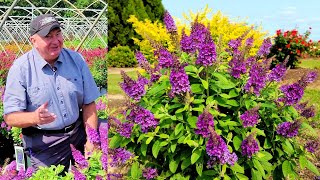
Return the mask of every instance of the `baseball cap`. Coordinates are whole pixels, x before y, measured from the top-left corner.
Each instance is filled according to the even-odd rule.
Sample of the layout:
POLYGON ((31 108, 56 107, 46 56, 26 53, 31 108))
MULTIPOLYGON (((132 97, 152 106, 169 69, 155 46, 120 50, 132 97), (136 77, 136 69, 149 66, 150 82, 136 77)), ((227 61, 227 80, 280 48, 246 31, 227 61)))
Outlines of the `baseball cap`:
POLYGON ((52 30, 56 28, 60 28, 61 26, 57 19, 51 14, 43 14, 36 17, 36 18, 31 21, 30 26, 30 31, 29 31, 31 36, 35 34, 37 34, 43 37, 47 35, 52 30))

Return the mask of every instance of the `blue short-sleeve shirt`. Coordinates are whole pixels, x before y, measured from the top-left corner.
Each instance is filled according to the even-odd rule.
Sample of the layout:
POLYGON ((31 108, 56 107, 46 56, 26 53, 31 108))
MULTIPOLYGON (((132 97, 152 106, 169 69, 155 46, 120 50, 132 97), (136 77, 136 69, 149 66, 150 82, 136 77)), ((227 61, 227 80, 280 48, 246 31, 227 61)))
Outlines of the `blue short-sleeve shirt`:
POLYGON ((15 60, 8 73, 4 98, 4 114, 7 114, 18 111, 25 111, 30 112, 34 111, 40 106, 46 102, 48 102, 48 110, 58 116, 55 121, 48 124, 38 125, 39 128, 46 129, 61 129, 71 124, 77 120, 79 116, 79 110, 84 104, 88 104, 96 100, 100 94, 96 84, 84 59, 78 52, 63 48, 58 59, 52 68, 40 55, 35 48, 15 60))

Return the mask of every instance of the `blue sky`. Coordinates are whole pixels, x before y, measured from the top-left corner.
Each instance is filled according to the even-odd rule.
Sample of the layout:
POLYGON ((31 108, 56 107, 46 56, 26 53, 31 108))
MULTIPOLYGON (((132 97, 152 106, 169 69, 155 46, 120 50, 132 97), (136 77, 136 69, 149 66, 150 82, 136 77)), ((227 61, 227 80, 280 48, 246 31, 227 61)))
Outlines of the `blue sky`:
POLYGON ((250 24, 262 25, 264 31, 268 31, 270 35, 274 35, 277 29, 290 30, 294 28, 298 29, 300 33, 303 33, 311 27, 311 34, 310 38, 315 41, 320 40, 320 0, 270 0, 266 1, 258 0, 162 0, 163 5, 170 13, 173 17, 182 19, 184 13, 189 14, 190 10, 195 13, 204 9, 206 5, 213 10, 213 14, 219 10, 225 15, 229 16, 231 20, 235 20, 238 18, 241 20, 245 20, 250 24))

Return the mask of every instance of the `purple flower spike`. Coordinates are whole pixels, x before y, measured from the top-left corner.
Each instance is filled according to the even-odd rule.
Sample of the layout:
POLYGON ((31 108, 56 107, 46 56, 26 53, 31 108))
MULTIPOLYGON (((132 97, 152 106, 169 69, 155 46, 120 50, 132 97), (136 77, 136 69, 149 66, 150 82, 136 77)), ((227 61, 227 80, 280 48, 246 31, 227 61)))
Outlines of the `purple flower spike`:
POLYGON ((88 167, 88 163, 87 161, 80 151, 75 148, 71 143, 70 145, 72 153, 72 155, 75 161, 78 165, 80 169, 83 169, 88 167))
POLYGON ((247 39, 246 42, 246 46, 248 47, 252 47, 253 45, 254 39, 251 37, 247 39))
POLYGON ((310 83, 312 83, 317 77, 317 72, 313 71, 309 73, 308 74, 303 76, 298 82, 299 85, 304 88, 310 83))
POLYGON ((241 148, 242 151, 241 152, 243 156, 248 156, 246 157, 251 158, 253 154, 257 153, 259 151, 259 147, 258 142, 254 139, 254 135, 252 134, 250 135, 246 138, 246 139, 242 141, 241 148))
POLYGON ((207 67, 207 66, 211 66, 214 64, 212 63, 216 61, 216 49, 215 44, 211 37, 210 32, 207 32, 207 36, 205 41, 201 47, 200 45, 198 57, 196 61, 196 64, 207 67))
POLYGON ((101 149, 104 154, 108 154, 108 126, 107 124, 105 125, 100 125, 99 128, 99 132, 101 144, 101 149))
POLYGON ((270 49, 272 45, 270 38, 266 38, 268 39, 264 39, 264 40, 258 51, 257 55, 260 56, 265 56, 269 54, 270 53, 270 49))
POLYGON ((197 126, 197 130, 196 128, 195 133, 203 136, 204 137, 209 137, 210 135, 209 127, 213 127, 214 126, 214 122, 212 114, 207 111, 204 111, 200 116, 199 114, 198 120, 196 124, 197 126))
POLYGON ((285 65, 281 64, 277 64, 268 75, 268 80, 271 81, 275 81, 280 82, 285 74, 286 73, 286 69, 285 65))
POLYGON ((110 157, 112 160, 112 162, 110 164, 111 167, 115 167, 121 165, 123 165, 128 160, 133 157, 135 156, 131 153, 132 152, 126 150, 122 148, 118 148, 116 149, 110 149, 110 157))
POLYGON ((137 124, 139 124, 143 133, 147 133, 150 129, 151 128, 155 128, 158 124, 159 123, 158 120, 155 119, 153 114, 150 111, 139 106, 133 106, 130 113, 127 117, 128 120, 131 120, 137 124))
POLYGON ((167 30, 169 33, 176 32, 177 30, 177 28, 174 21, 172 17, 168 11, 165 11, 164 15, 164 19, 163 19, 167 30))
POLYGON ((190 92, 190 83, 187 75, 184 69, 184 66, 180 66, 180 67, 173 68, 170 74, 171 91, 169 95, 169 96, 173 98, 176 95, 183 95, 187 92, 190 92))
POLYGON ((86 180, 86 176, 79 171, 78 170, 76 167, 72 166, 71 168, 72 172, 74 175, 74 179, 77 180, 86 180))
POLYGON ((162 47, 159 51, 159 66, 162 68, 168 68, 172 67, 172 66, 174 62, 173 56, 171 54, 167 49, 163 48, 162 47))
POLYGON ((148 82, 148 80, 140 76, 139 77, 137 81, 135 81, 128 76, 124 71, 121 71, 121 73, 123 81, 124 82, 120 83, 121 88, 124 90, 127 95, 137 101, 139 101, 142 96, 146 93, 144 85, 145 86, 148 82))
POLYGON ((145 168, 143 171, 143 177, 144 177, 148 180, 154 179, 154 178, 158 176, 157 171, 158 170, 153 168, 147 167, 149 168, 145 168))
POLYGON ((249 79, 245 85, 244 88, 246 92, 251 92, 255 93, 258 97, 260 95, 260 91, 265 87, 266 81, 266 72, 264 68, 261 64, 257 63, 254 63, 251 68, 249 74, 249 79))
POLYGON ((284 95, 284 97, 279 98, 278 101, 283 102, 287 105, 293 105, 299 103, 299 102, 302 98, 304 93, 304 89, 297 83, 293 83, 295 84, 285 85, 281 86, 280 89, 283 93, 284 95))
POLYGON ((308 151, 312 153, 316 153, 315 152, 317 149, 318 151, 319 143, 318 141, 310 141, 306 143, 305 147, 307 150, 308 151))
POLYGON ((180 42, 180 46, 182 51, 188 53, 194 53, 195 51, 195 50, 192 46, 192 38, 186 35, 183 29, 182 34, 182 36, 180 42))
POLYGON ((211 133, 211 135, 208 140, 207 142, 206 149, 207 153, 210 157, 210 159, 207 163, 209 168, 216 164, 224 164, 228 163, 228 164, 233 166, 234 164, 238 159, 238 158, 235 153, 230 153, 226 144, 224 140, 215 132, 214 132, 212 128, 209 128, 211 133))
POLYGON ((245 111, 241 116, 240 114, 240 118, 242 121, 243 127, 252 127, 257 124, 260 116, 259 117, 258 108, 256 107, 251 109, 247 111, 245 111))
POLYGON ((96 105, 97 112, 98 111, 102 111, 106 109, 106 103, 104 103, 100 98, 96 105))
POLYGON ((89 141, 92 143, 97 145, 100 144, 100 138, 98 132, 87 123, 86 124, 86 128, 88 133, 89 141))
POLYGON ((291 138, 296 136, 298 135, 298 131, 300 127, 301 123, 302 122, 296 121, 292 122, 284 122, 278 125, 277 130, 277 134, 281 135, 287 138, 291 138))

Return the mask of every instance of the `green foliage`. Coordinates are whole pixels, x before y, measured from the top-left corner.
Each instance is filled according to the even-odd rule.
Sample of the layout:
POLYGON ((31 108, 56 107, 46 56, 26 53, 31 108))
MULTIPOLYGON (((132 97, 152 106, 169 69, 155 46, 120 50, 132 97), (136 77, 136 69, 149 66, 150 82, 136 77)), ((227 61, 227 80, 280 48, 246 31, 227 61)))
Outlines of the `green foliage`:
POLYGON ((107 89, 108 73, 107 69, 108 71, 107 59, 101 58, 96 59, 98 60, 93 61, 92 65, 90 66, 90 70, 98 87, 101 89, 102 88, 107 89))
MULTIPOLYGON (((259 94, 252 91, 254 87, 244 89, 253 70, 258 66, 265 70, 269 68, 267 65, 270 60, 263 57, 255 56, 253 63, 257 66, 247 66, 246 72, 237 78, 230 73, 230 64, 220 61, 214 62, 212 66, 206 67, 194 64, 199 54, 193 54, 181 53, 181 49, 176 49, 174 55, 179 60, 173 67, 163 68, 159 71, 161 78, 155 82, 150 82, 146 87, 146 92, 139 100, 131 99, 126 112, 117 117, 124 122, 134 123, 130 138, 123 137, 116 131, 111 131, 110 147, 124 147, 138 155, 137 163, 132 166, 130 176, 136 179, 142 179, 141 173, 136 171, 144 167, 152 167, 158 170, 159 179, 240 179, 269 179, 272 175, 274 179, 294 179, 298 179, 297 166, 297 161, 302 157, 300 165, 319 175, 318 169, 308 160, 302 158, 310 153, 294 137, 290 138, 277 134, 278 126, 285 122, 302 122, 301 132, 311 128, 305 118, 301 117, 293 105, 288 105, 278 99, 286 96, 280 89, 278 82, 267 80, 259 94), (237 155, 238 159, 234 164, 220 161, 218 157, 212 167, 206 165, 210 159, 208 152, 208 143, 210 138, 218 142, 217 136, 221 137, 226 144, 229 152, 237 155), (170 93, 173 88, 172 81, 179 79, 178 77, 172 78, 171 75, 179 63, 188 64, 184 69, 188 77, 191 91, 174 96, 170 93), (214 125, 205 132, 210 132, 209 137, 205 137, 196 132, 199 128, 199 117, 205 112, 209 112, 214 118, 214 125), (145 132, 140 128, 145 124, 152 123, 147 121, 149 116, 142 114, 135 115, 137 105, 151 112, 158 121, 157 125, 145 132), (242 145, 245 139, 252 135, 260 149, 249 157, 244 154, 242 145), (256 107, 259 118, 256 124, 245 126, 244 121, 240 116, 256 107), (132 116, 140 118, 147 122, 142 123, 132 120, 132 116)), ((243 48, 243 52, 233 57, 244 61, 248 56, 246 48, 243 48)), ((215 147, 222 148, 222 142, 215 147)), ((265 77, 270 73, 265 71, 265 77)), ((151 76, 144 74, 147 78, 151 76)), ((134 88, 132 91, 137 92, 134 88)))
POLYGON ((294 30, 290 30, 283 32, 281 30, 277 30, 276 36, 274 38, 274 43, 270 51, 269 57, 275 56, 276 61, 273 62, 273 66, 280 63, 284 62, 286 57, 289 56, 288 62, 286 64, 287 67, 295 68, 298 64, 298 58, 301 57, 301 54, 306 53, 310 50, 310 45, 312 44, 312 40, 308 41, 308 39, 310 35, 310 30, 306 31, 303 35, 299 33, 296 29, 292 29, 294 30))
POLYGON ((49 180, 71 180, 73 179, 73 175, 66 173, 65 175, 60 173, 63 171, 64 167, 65 166, 60 165, 56 166, 51 165, 53 166, 47 167, 39 167, 39 170, 34 173, 31 178, 28 179, 33 180, 40 180, 44 179, 49 180))
POLYGON ((108 65, 110 67, 133 67, 137 64, 137 60, 134 58, 134 54, 128 46, 118 46, 113 48, 112 48, 107 55, 108 65))
POLYGON ((110 49, 118 45, 127 45, 134 50, 136 47, 132 39, 133 38, 141 38, 133 31, 131 24, 127 22, 130 16, 130 15, 134 15, 140 20, 142 20, 150 18, 154 20, 162 18, 164 10, 164 8, 160 0, 153 1, 143 0, 133 0, 123 1, 109 0, 108 7, 108 28, 109 26, 108 33, 109 42, 108 45, 110 49))

